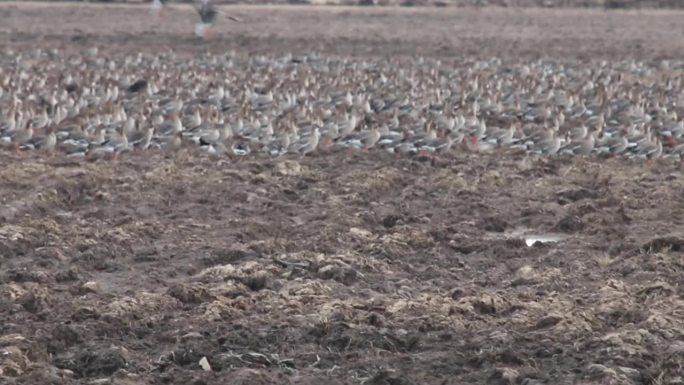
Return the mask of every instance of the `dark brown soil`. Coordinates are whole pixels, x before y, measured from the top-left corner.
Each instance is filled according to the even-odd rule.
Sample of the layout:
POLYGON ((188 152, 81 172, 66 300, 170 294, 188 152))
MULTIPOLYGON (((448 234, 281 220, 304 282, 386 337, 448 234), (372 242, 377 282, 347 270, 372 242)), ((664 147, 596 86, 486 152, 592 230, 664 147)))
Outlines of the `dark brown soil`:
MULTIPOLYGON (((0 384, 374 384, 682 384, 684 357, 683 247, 684 186, 679 165, 662 161, 652 165, 620 159, 537 158, 511 154, 481 155, 461 151, 433 161, 398 157, 376 151, 362 154, 323 151, 310 157, 214 159, 187 149, 169 158, 153 152, 126 155, 118 161, 88 162, 0 152, 0 384), (558 233, 561 241, 527 246, 524 233, 558 233)), ((549 26, 549 32, 532 37, 527 12, 495 10, 479 14, 499 31, 520 28, 519 49, 506 48, 509 37, 488 31, 476 20, 470 36, 442 33, 454 56, 498 35, 480 54, 588 55, 608 47, 623 56, 647 59, 683 53, 682 26, 680 13, 545 13, 537 19, 540 30, 549 26), (564 30, 574 19, 593 24, 597 38, 586 41, 583 28, 564 30), (625 35, 622 27, 641 33, 625 35), (570 33, 565 41, 553 38, 570 33)), ((224 27, 244 31, 210 44, 210 49, 270 50, 319 50, 328 54, 358 54, 382 46, 382 53, 421 51, 441 55, 433 35, 442 27, 455 25, 479 11, 469 10, 451 23, 446 14, 409 39, 407 30, 385 30, 377 37, 364 38, 349 29, 333 37, 323 24, 362 23, 376 17, 398 23, 427 15, 424 10, 386 15, 384 10, 361 15, 358 22, 346 8, 326 14, 312 10, 301 13, 301 26, 276 35, 268 22, 295 17, 284 9, 258 11, 245 8, 242 14, 263 16, 251 33, 246 25, 224 27), (303 36, 317 29, 323 37, 303 36)), ((46 18, 46 7, 2 5, 3 48, 57 45, 69 50, 101 44, 106 53, 133 52, 155 42, 193 53, 195 41, 178 31, 138 34, 132 7, 106 15, 92 6, 49 8, 55 31, 36 22, 46 18), (83 13, 100 16, 80 22, 83 13), (120 33, 131 27, 131 38, 120 33)))
POLYGON ((684 356, 681 247, 682 183, 675 165, 658 164, 653 167, 621 160, 597 161, 461 154, 431 162, 394 157, 378 152, 360 155, 327 152, 306 159, 221 161, 183 152, 173 159, 151 154, 132 155, 118 162, 73 163, 64 160, 2 155, 2 205, 0 233, 1 287, 0 367, 9 383, 85 383, 102 377, 115 384, 200 383, 352 383, 394 384, 523 383, 676 383, 684 356), (520 229, 561 233, 567 239, 528 247, 521 237, 505 235, 520 229), (203 371, 198 362, 205 356, 213 371, 203 371))

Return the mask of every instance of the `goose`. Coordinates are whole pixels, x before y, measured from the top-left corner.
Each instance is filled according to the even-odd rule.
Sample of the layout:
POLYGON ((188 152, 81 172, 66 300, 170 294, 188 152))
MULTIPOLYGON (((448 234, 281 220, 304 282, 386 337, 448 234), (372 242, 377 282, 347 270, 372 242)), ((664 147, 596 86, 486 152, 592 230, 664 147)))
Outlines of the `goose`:
POLYGON ((560 149, 560 154, 577 155, 588 155, 594 150, 595 144, 595 132, 589 132, 586 137, 580 139, 572 140, 566 145, 560 149))
POLYGON ((192 137, 192 141, 201 146, 212 145, 218 142, 221 136, 220 131, 216 128, 208 128, 196 134, 192 137))
POLYGON ((99 146, 89 146, 89 147, 86 153, 86 157, 91 158, 97 158, 106 155, 113 155, 113 159, 118 159, 119 155, 130 150, 130 144, 127 136, 125 132, 125 127, 122 126, 117 133, 115 132, 99 146))
POLYGON ((612 156, 623 154, 629 147, 629 142, 626 137, 620 135, 610 137, 606 137, 600 140, 596 145, 596 149, 599 154, 606 154, 612 156))
POLYGON ((181 120, 181 125, 186 128, 190 131, 194 131, 202 125, 203 121, 200 112, 199 107, 194 107, 193 114, 184 116, 181 120))
POLYGON ((0 121, 0 134, 11 132, 15 130, 17 121, 21 121, 21 115, 22 115, 21 111, 16 111, 10 110, 8 117, 0 121))
POLYGON ((37 142, 35 147, 41 150, 51 153, 53 152, 57 143, 57 138, 54 129, 55 128, 51 126, 46 129, 46 135, 42 139, 37 142))
POLYGON ((335 143, 345 147, 366 150, 374 146, 380 137, 379 129, 375 128, 368 131, 363 132, 354 134, 349 134, 341 137, 335 140, 335 143))
POLYGON ((181 148, 182 144, 183 137, 181 132, 177 132, 171 136, 165 138, 160 147, 164 150, 169 151, 175 151, 181 148))
POLYGON ((544 135, 537 140, 529 151, 535 154, 551 155, 555 155, 560 150, 561 146, 561 138, 556 135, 554 129, 547 129, 544 135))
POLYGON ((663 150, 663 146, 661 140, 658 138, 648 138, 650 139, 639 143, 634 152, 633 158, 649 160, 654 160, 660 158, 662 154, 663 150))
POLYGON ((286 154, 290 145, 290 134, 286 131, 280 132, 279 138, 271 141, 265 146, 263 150, 271 156, 278 156, 286 154))
POLYGON ((195 31, 196 35, 206 39, 212 36, 213 29, 212 28, 217 16, 222 15, 233 21, 239 22, 243 21, 236 17, 224 14, 217 10, 214 5, 212 0, 200 0, 199 5, 195 8, 200 18, 200 22, 195 27, 195 31))
POLYGON ((15 151, 18 155, 21 151, 21 146, 26 144, 32 139, 34 132, 33 124, 29 121, 26 126, 21 128, 17 128, 14 130, 8 133, 8 135, 2 138, 3 141, 11 143, 14 145, 15 151))
POLYGON ((321 134, 319 128, 315 127, 313 131, 309 137, 307 141, 297 148, 297 152, 303 157, 315 151, 318 146, 320 140, 321 134))
POLYGON ((423 142, 417 149, 422 152, 424 151, 428 153, 447 153, 451 149, 453 142, 453 138, 449 135, 443 135, 443 136, 423 142))
POLYGON ((158 131, 159 135, 164 137, 174 135, 178 133, 183 133, 183 125, 177 113, 170 113, 171 119, 170 121, 164 121, 161 125, 158 131))
POLYGON ((133 133, 128 140, 129 144, 135 149, 144 150, 149 148, 154 134, 154 127, 150 126, 147 129, 133 133))
POLYGON ((168 0, 152 0, 150 10, 150 12, 154 15, 159 18, 164 18, 166 14, 166 9, 168 8, 167 1, 168 0))

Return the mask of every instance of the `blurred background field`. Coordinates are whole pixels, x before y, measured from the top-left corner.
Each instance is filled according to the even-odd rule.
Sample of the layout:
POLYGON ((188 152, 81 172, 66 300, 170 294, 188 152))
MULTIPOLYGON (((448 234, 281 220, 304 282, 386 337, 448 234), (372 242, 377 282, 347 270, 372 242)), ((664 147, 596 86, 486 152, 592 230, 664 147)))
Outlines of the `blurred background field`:
MULTIPOLYGON (((281 4, 342 5, 377 6, 403 6, 407 7, 418 6, 453 7, 479 7, 486 6, 509 7, 534 7, 557 8, 574 8, 578 7, 585 8, 626 9, 657 8, 684 8, 684 1, 680 0, 216 0, 216 4, 281 4)), ((144 3, 147 1, 135 0, 85 0, 81 2, 98 3, 144 3)), ((193 3, 189 0, 178 0, 171 3, 193 3)), ((50 2, 55 2, 63 0, 43 0, 50 2)))

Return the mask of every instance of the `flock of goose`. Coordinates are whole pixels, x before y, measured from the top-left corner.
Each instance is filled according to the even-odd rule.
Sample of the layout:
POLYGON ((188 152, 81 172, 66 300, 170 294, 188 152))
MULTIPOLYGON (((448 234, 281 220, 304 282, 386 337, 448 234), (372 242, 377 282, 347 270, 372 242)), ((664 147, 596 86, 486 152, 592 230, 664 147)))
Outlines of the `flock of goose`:
POLYGON ((302 56, 242 56, 231 53, 182 57, 174 53, 104 56, 94 48, 78 54, 65 54, 53 49, 0 53, 0 146, 20 152, 32 150, 65 154, 70 157, 116 157, 131 151, 171 151, 191 145, 216 156, 244 156, 260 154, 271 156, 308 155, 334 146, 357 151, 386 151, 407 156, 422 153, 432 156, 456 151, 514 151, 545 155, 596 155, 647 159, 668 158, 680 160, 684 153, 682 63, 598 62, 536 62, 504 63, 500 59, 470 60, 448 63, 419 57, 396 60, 323 57, 313 54, 302 56))

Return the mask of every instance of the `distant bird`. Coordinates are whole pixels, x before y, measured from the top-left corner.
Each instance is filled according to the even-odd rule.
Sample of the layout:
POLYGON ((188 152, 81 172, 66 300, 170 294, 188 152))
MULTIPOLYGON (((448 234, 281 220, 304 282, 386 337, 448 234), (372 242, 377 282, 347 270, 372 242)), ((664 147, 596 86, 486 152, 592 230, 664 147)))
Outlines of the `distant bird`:
POLYGON ((236 17, 224 14, 216 9, 212 1, 213 0, 201 0, 196 10, 200 17, 200 23, 196 24, 195 31, 196 34, 204 38, 209 38, 212 34, 212 27, 218 15, 222 15, 233 21, 239 22, 243 21, 236 17))
POLYGON ((160 18, 164 18, 166 13, 166 11, 168 8, 167 4, 168 0, 152 0, 151 7, 151 13, 160 18))
POLYGON ((218 13, 211 0, 201 0, 197 11, 203 24, 213 24, 215 20, 218 13))

